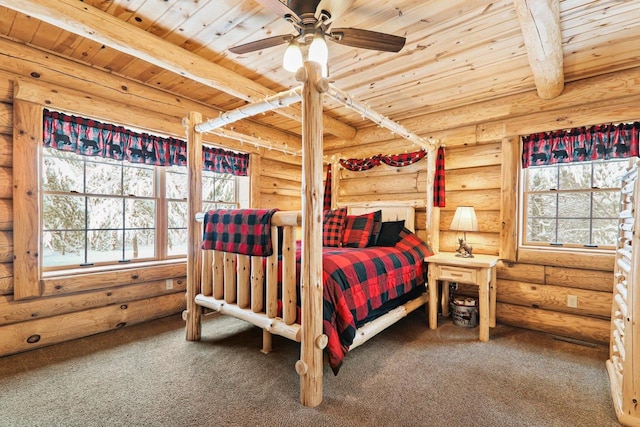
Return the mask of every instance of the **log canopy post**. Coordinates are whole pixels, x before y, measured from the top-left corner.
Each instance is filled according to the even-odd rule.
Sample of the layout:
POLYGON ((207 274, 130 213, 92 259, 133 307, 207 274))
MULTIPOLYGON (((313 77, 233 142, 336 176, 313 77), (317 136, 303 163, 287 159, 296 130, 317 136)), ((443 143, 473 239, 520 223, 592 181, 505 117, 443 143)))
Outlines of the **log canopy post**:
POLYGON ((327 87, 326 81, 322 80, 320 65, 315 62, 307 61, 295 77, 303 83, 302 100, 302 202, 302 250, 301 257, 303 269, 301 276, 301 323, 302 327, 300 360, 296 365, 296 369, 300 376, 301 403, 306 406, 314 407, 320 404, 322 400, 323 355, 321 346, 317 345, 318 339, 322 334, 323 293, 322 274, 322 226, 323 204, 322 172, 323 138, 323 87, 327 87))
POLYGON ((202 115, 197 112, 190 112, 184 122, 187 132, 187 152, 188 186, 191 190, 187 196, 188 202, 188 235, 187 274, 186 311, 184 317, 186 321, 186 339, 190 341, 196 341, 200 339, 201 333, 201 307, 195 303, 195 296, 200 292, 201 286, 202 255, 201 242, 202 237, 201 227, 195 218, 196 213, 202 209, 202 134, 195 131, 195 125, 202 121, 202 115))

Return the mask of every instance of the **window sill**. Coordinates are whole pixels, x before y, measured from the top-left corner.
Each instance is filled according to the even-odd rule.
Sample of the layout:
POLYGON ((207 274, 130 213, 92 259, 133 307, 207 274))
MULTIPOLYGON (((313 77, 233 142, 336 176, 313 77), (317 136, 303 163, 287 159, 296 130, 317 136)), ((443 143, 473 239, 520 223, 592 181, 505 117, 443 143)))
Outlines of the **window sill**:
POLYGON ((47 271, 42 273, 42 279, 45 280, 60 277, 91 275, 98 273, 106 273, 128 271, 126 270, 142 269, 152 267, 159 267, 180 264, 186 264, 187 259, 186 258, 178 258, 160 261, 152 261, 129 263, 124 263, 116 265, 112 265, 85 267, 47 271))
POLYGON ((615 256, 615 251, 611 250, 585 249, 572 248, 560 249, 548 247, 519 247, 517 257, 517 262, 522 263, 574 268, 608 271, 613 271, 615 256))
POLYGON ((86 291, 105 289, 119 286, 140 284, 154 282, 163 282, 168 280, 185 278, 187 268, 185 259, 181 259, 130 264, 123 266, 98 267, 87 269, 78 269, 50 272, 42 276, 41 281, 42 296, 60 295, 86 291))

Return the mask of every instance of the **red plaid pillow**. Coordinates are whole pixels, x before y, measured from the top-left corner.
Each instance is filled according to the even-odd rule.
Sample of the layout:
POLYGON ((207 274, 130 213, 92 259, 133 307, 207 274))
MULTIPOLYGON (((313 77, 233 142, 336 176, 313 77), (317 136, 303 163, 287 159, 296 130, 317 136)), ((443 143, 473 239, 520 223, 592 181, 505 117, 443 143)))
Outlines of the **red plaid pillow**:
POLYGON ((347 207, 343 207, 335 210, 324 210, 323 227, 323 246, 328 247, 338 247, 341 243, 344 225, 347 214, 347 207))
POLYGON ((369 213, 357 216, 347 216, 342 241, 342 245, 348 247, 363 248, 367 246, 371 235, 373 231, 374 224, 375 212, 369 213))

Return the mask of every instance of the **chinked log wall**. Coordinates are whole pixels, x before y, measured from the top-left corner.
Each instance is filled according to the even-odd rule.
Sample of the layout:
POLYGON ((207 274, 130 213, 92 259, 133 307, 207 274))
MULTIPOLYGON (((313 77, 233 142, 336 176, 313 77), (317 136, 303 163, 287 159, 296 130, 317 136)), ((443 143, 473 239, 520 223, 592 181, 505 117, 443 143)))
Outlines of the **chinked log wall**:
MULTIPOLYGON (((13 129, 14 79, 19 78, 47 94, 40 104, 54 109, 58 107, 81 115, 183 137, 184 131, 181 121, 188 110, 198 110, 211 117, 216 116, 218 111, 208 111, 208 107, 124 79, 109 73, 86 67, 5 39, 0 39, 0 356, 32 349, 113 329, 119 327, 181 312, 185 308, 186 261, 149 268, 133 268, 113 273, 84 276, 81 280, 65 279, 44 282, 41 298, 14 301, 13 254, 13 129)), ((253 169, 250 177, 262 185, 252 187, 252 197, 257 205, 273 205, 282 193, 281 209, 300 209, 300 200, 292 198, 295 181, 300 189, 300 158, 228 141, 224 141, 227 148, 251 152, 253 169), (259 179, 264 170, 265 180, 259 179)), ((215 137, 208 135, 205 140, 216 143, 215 137)))
MULTIPOLYGON (((597 254, 563 253, 551 250, 516 250, 515 244, 517 220, 517 175, 521 151, 520 136, 535 132, 612 122, 640 120, 637 106, 640 102, 640 68, 566 84, 563 95, 553 100, 541 100, 532 92, 404 120, 401 124, 422 136, 436 138, 446 146, 446 206, 439 211, 439 251, 454 251, 457 233, 448 230, 455 208, 460 205, 474 205, 478 216, 479 232, 466 234, 475 252, 498 255, 503 259, 498 266, 497 303, 497 318, 499 322, 585 341, 605 344, 609 342, 610 316, 613 280, 614 254, 597 254), (567 307, 567 295, 578 296, 578 308, 567 307)), ((325 153, 337 158, 364 157, 379 153, 394 153, 406 151, 401 141, 382 129, 373 127, 359 131, 354 141, 330 140, 325 145, 325 153)), ((367 184, 361 179, 359 191, 370 193, 380 200, 393 198, 393 194, 376 194, 379 183, 386 181, 378 176, 367 184)), ((424 213, 417 212, 416 224, 425 224, 424 213)), ((461 293, 471 294, 472 289, 461 286, 461 293)), ((394 175, 399 171, 388 169, 394 175)))

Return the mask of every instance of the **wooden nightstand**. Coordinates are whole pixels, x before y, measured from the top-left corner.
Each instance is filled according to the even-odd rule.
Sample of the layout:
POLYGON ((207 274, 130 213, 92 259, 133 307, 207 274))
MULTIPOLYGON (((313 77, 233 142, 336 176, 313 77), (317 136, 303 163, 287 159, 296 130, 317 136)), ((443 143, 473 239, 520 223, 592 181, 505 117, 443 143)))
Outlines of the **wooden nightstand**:
POLYGON ((428 264, 429 319, 429 325, 432 330, 437 328, 438 302, 438 281, 443 282, 442 310, 445 316, 448 312, 448 306, 449 282, 454 282, 475 285, 479 287, 479 335, 480 341, 489 341, 489 327, 495 327, 496 321, 495 317, 496 301, 496 265, 498 260, 497 256, 479 254, 471 258, 456 257, 454 253, 440 253, 424 259, 428 264))

